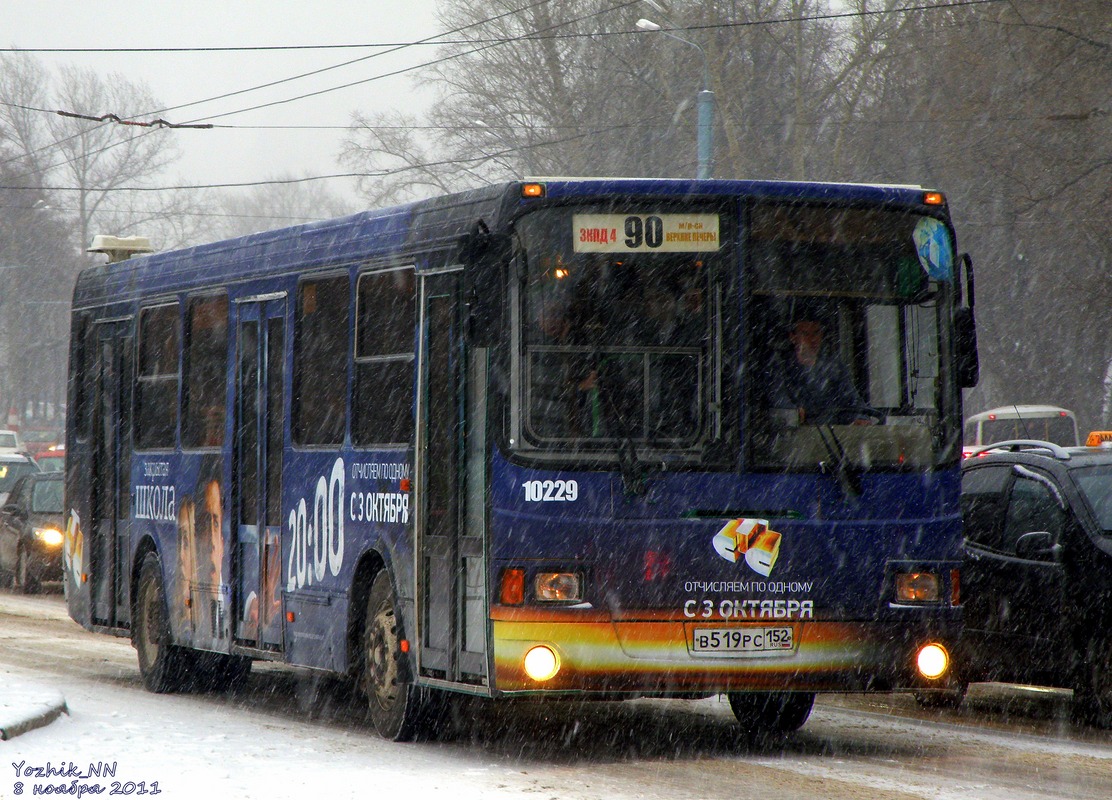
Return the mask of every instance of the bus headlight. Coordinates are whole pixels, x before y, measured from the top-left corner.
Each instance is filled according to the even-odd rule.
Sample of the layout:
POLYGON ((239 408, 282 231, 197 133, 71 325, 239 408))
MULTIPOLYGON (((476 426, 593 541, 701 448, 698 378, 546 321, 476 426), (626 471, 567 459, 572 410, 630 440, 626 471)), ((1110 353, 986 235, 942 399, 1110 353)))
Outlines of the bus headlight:
POLYGON ((938 575, 932 572, 910 572, 896 574, 896 603, 915 603, 940 602, 940 583, 938 575))
POLYGON ((950 657, 947 651, 941 644, 931 643, 921 647, 916 656, 916 665, 920 674, 924 677, 932 680, 940 678, 948 671, 950 663, 950 657))
POLYGON ((50 547, 58 547, 64 542, 64 536, 62 532, 54 528, 34 528, 32 532, 35 539, 50 547))
POLYGON ((546 602, 576 602, 582 600, 582 585, 579 574, 572 572, 544 572, 536 574, 534 581, 534 593, 537 601, 546 602))
POLYGON ((546 645, 536 645, 526 652, 523 663, 524 669, 529 678, 538 682, 543 682, 551 679, 557 674, 560 668, 560 661, 555 651, 546 645))

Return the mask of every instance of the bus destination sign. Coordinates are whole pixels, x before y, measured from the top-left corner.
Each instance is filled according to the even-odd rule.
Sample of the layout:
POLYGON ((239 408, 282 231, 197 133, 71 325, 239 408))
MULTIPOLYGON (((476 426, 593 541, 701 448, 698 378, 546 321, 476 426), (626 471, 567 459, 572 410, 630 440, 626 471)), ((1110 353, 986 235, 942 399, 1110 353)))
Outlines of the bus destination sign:
POLYGON ((718 214, 573 214, 573 235, 574 251, 578 253, 681 252, 702 252, 717 251, 720 247, 718 214))

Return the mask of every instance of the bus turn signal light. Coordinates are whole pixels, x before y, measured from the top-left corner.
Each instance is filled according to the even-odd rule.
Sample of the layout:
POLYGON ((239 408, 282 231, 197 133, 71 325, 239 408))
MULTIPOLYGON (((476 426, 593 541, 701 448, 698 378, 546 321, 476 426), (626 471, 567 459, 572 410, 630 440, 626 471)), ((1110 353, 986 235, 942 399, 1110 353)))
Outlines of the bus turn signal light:
POLYGON ((500 594, 499 594, 501 605, 522 605, 524 601, 524 570, 516 568, 503 570, 501 577, 500 594))
POLYGON ((524 198, 539 198, 545 196, 545 189, 544 184, 536 183, 527 183, 522 185, 521 193, 524 198))
POLYGON ((929 191, 924 193, 923 200, 924 204, 929 205, 940 206, 945 205, 945 196, 940 192, 929 191))

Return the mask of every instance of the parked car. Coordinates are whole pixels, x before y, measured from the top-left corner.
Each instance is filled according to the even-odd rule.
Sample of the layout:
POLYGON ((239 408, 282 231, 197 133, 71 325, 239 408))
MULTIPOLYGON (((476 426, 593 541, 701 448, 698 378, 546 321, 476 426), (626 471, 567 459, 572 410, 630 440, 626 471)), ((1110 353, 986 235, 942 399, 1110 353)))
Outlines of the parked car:
POLYGON ((38 465, 26 454, 0 452, 0 506, 2 506, 17 480, 24 475, 41 471, 38 465))
POLYGON ((24 451, 24 445, 17 431, 11 430, 0 430, 0 453, 19 453, 24 451))
POLYGON ((57 471, 63 471, 65 463, 65 450, 64 446, 55 446, 47 449, 38 451, 34 455, 34 459, 42 471, 46 472, 57 471))
POLYGON ((0 574, 24 593, 36 592, 43 581, 60 581, 62 577, 63 511, 63 475, 58 472, 28 474, 16 481, 4 505, 0 507, 0 574))
MULTIPOLYGON (((1002 441, 962 462, 962 508, 966 547, 960 584, 965 626, 957 662, 961 671, 956 700, 969 681, 1002 681, 1073 689, 1073 718, 1078 722, 1112 728, 1112 446, 1062 447, 1049 441, 1002 441)), ((1112 437, 1091 436, 1091 443, 1112 437)))

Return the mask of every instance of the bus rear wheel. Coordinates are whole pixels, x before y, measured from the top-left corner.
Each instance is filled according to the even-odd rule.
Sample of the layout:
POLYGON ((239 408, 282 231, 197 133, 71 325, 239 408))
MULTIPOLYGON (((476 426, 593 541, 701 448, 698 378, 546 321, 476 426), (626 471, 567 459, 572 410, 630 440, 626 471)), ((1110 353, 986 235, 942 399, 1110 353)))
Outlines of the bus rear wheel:
POLYGON ((786 735, 802 727, 810 715, 815 699, 814 693, 800 692, 734 692, 727 695, 734 714, 746 734, 751 738, 786 735))
POLYGON ((369 715, 376 730, 382 737, 394 741, 410 741, 429 732, 426 728, 426 717, 430 704, 423 691, 412 682, 407 657, 402 651, 403 634, 395 603, 389 574, 384 570, 375 577, 368 598, 363 638, 361 687, 368 700, 369 715))
POLYGON ((162 583, 160 561, 154 552, 145 555, 140 568, 135 610, 133 617, 133 644, 136 648, 142 680, 148 690, 157 693, 175 692, 181 689, 188 674, 188 651, 171 644, 171 640, 165 595, 162 583))

